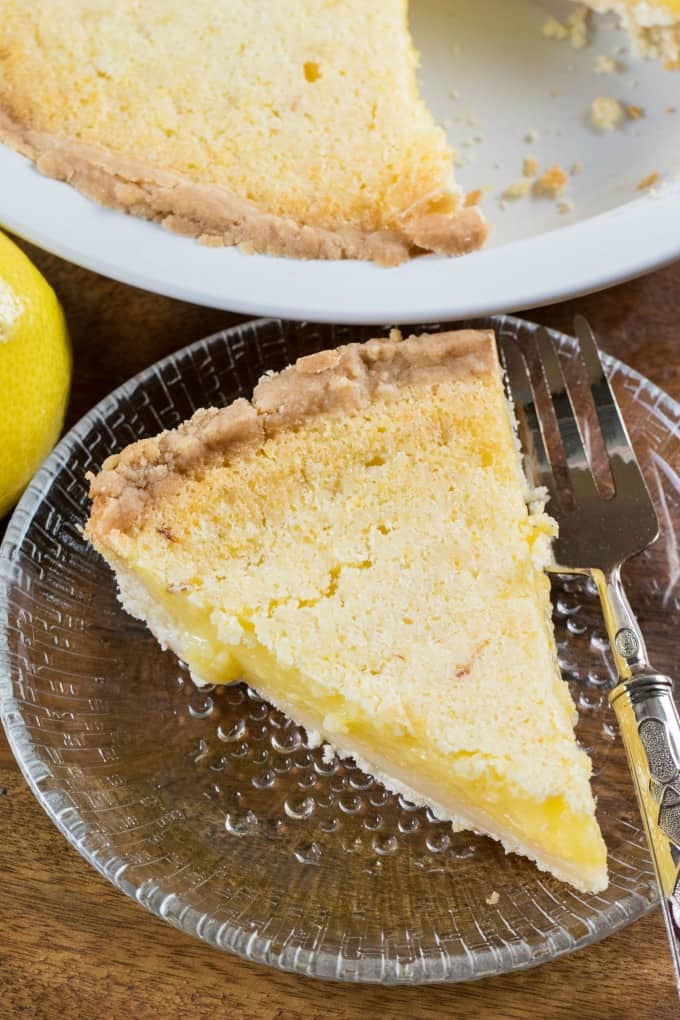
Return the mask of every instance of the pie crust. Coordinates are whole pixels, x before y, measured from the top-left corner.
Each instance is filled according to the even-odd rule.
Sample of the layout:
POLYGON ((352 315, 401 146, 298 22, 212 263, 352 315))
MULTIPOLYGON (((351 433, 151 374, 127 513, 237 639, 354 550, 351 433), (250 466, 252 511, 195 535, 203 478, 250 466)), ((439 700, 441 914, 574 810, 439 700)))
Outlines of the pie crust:
POLYGON ((463 205, 463 195, 455 187, 421 200, 416 208, 402 213, 402 229, 367 232, 348 225, 332 230, 298 223, 294 220, 263 212, 256 204, 220 186, 197 183, 184 174, 164 170, 136 158, 120 156, 96 144, 73 141, 23 126, 0 109, 0 140, 33 160, 42 173, 70 184, 104 206, 160 223, 166 228, 213 246, 237 245, 247 252, 310 259, 356 259, 373 261, 384 266, 397 265, 419 250, 455 257, 483 246, 489 231, 479 207, 463 205), (458 204, 451 212, 431 211, 441 198, 454 198, 458 204))
POLYGON ((143 515, 146 506, 176 486, 190 473, 200 470, 202 465, 225 458, 245 445, 262 446, 268 435, 300 424, 304 418, 321 414, 343 414, 367 406, 377 392, 385 398, 405 384, 450 379, 456 375, 486 375, 496 361, 493 332, 469 330, 414 336, 404 340, 396 329, 388 338, 356 343, 306 356, 276 375, 265 375, 254 390, 252 402, 241 398, 225 408, 202 409, 178 428, 132 444, 106 460, 99 475, 91 478, 91 497, 94 503, 86 534, 98 544, 105 544, 108 531, 130 531, 143 515))

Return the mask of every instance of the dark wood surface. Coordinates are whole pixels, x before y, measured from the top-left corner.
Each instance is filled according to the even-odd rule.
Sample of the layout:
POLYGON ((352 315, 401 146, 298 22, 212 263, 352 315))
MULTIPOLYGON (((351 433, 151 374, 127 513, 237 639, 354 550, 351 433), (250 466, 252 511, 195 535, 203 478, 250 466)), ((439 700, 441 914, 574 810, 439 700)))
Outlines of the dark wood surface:
MULTIPOLYGON (((31 795, 0 732, 0 1018, 77 1018, 81 1020, 205 1017, 268 1020, 344 1020, 374 1015, 383 1018, 457 1018, 601 1020, 608 1017, 665 1020, 680 1014, 659 911, 604 942, 535 970, 465 985, 390 989, 322 983, 270 970, 217 951, 174 930, 119 893, 70 848, 31 795)), ((64 306, 73 336, 75 369, 68 425, 122 380, 171 351, 237 320, 235 316, 170 300, 112 282, 25 246, 57 291, 64 306)), ((568 304, 530 312, 526 316, 567 330, 575 310, 588 315, 606 348, 680 399, 680 268, 680 263, 645 278, 568 304)))

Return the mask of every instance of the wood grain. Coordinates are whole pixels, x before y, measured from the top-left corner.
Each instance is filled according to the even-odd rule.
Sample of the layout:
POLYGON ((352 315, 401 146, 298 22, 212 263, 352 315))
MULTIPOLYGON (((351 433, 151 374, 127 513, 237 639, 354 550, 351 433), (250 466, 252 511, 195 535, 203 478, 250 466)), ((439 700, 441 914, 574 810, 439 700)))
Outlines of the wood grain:
MULTIPOLYGON (((661 918, 658 911, 605 942, 535 970, 471 984, 407 989, 322 983, 276 972, 216 951, 172 929, 118 892, 71 849, 37 804, 19 772, 4 737, 0 736, 0 1017, 55 1018, 69 1015, 80 1020, 205 1017, 259 1020, 345 1020, 374 1015, 389 1020, 397 1018, 503 1020, 522 1018, 597 1020, 610 1017, 665 1020, 679 1013, 661 918)), ((25 245, 26 250, 54 285, 64 305, 74 341, 75 375, 67 422, 72 423, 110 389, 161 356, 239 319, 229 314, 176 302, 107 280, 25 245)), ((680 264, 637 281, 563 305, 526 313, 527 317, 567 330, 576 310, 589 316, 605 347, 680 398, 680 354, 677 325, 680 320, 680 264)))

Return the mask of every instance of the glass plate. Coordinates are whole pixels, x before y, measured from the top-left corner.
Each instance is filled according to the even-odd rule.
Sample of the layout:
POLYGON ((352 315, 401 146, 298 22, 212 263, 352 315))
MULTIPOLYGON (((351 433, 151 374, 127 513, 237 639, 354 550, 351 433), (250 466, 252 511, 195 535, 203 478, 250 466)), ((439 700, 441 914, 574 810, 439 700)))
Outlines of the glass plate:
MULTIPOLYGON (((144 626, 126 615, 117 602, 111 572, 79 535, 88 511, 86 473, 128 442, 177 424, 199 407, 248 395, 264 369, 279 368, 304 353, 375 334, 376 330, 265 321, 243 324, 193 345, 148 369, 105 399, 66 436, 34 479, 9 525, 0 556, 0 712, 16 758, 41 805, 72 844, 119 888, 182 930, 254 960, 316 977, 397 983, 464 980, 532 966, 593 942, 647 912, 656 895, 627 768, 606 698, 614 678, 595 594, 581 579, 555 582, 555 616, 562 667, 580 708, 579 738, 592 753, 599 817, 608 846, 612 882, 604 894, 584 896, 485 838, 459 833, 379 786, 349 762, 324 763, 320 752, 307 750, 304 733, 243 684, 219 689, 196 689, 174 655, 162 652, 144 626)), ((678 521, 680 517, 678 406, 643 378, 611 358, 606 361, 663 523, 661 541, 629 565, 626 579, 657 668, 673 675, 678 666, 678 521)), ((485 320, 510 336, 536 328, 514 318, 485 320)), ((567 353, 574 349, 568 337, 558 338, 567 353)))

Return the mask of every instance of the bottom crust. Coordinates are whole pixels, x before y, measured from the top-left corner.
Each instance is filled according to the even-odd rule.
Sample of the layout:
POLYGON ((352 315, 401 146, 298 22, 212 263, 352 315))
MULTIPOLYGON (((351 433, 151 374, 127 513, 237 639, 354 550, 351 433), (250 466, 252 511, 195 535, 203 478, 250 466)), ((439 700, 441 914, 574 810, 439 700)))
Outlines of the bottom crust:
MULTIPOLYGON (((23 126, 0 109, 0 140, 34 160, 40 172, 67 182, 101 204, 158 223, 175 232, 197 238, 203 243, 215 246, 240 246, 244 252, 310 259, 356 259, 373 261, 384 266, 395 266, 420 250, 451 256, 463 254, 483 246, 489 231, 477 206, 464 207, 460 190, 452 188, 447 193, 460 203, 452 212, 438 213, 427 210, 431 200, 426 196, 415 209, 404 212, 402 231, 381 230, 369 232, 347 225, 333 230, 306 225, 261 211, 253 202, 238 196, 221 186, 198 184, 182 174, 159 169, 140 160, 121 156, 102 147, 61 138, 23 126)), ((447 195, 430 196, 433 202, 447 195)))

